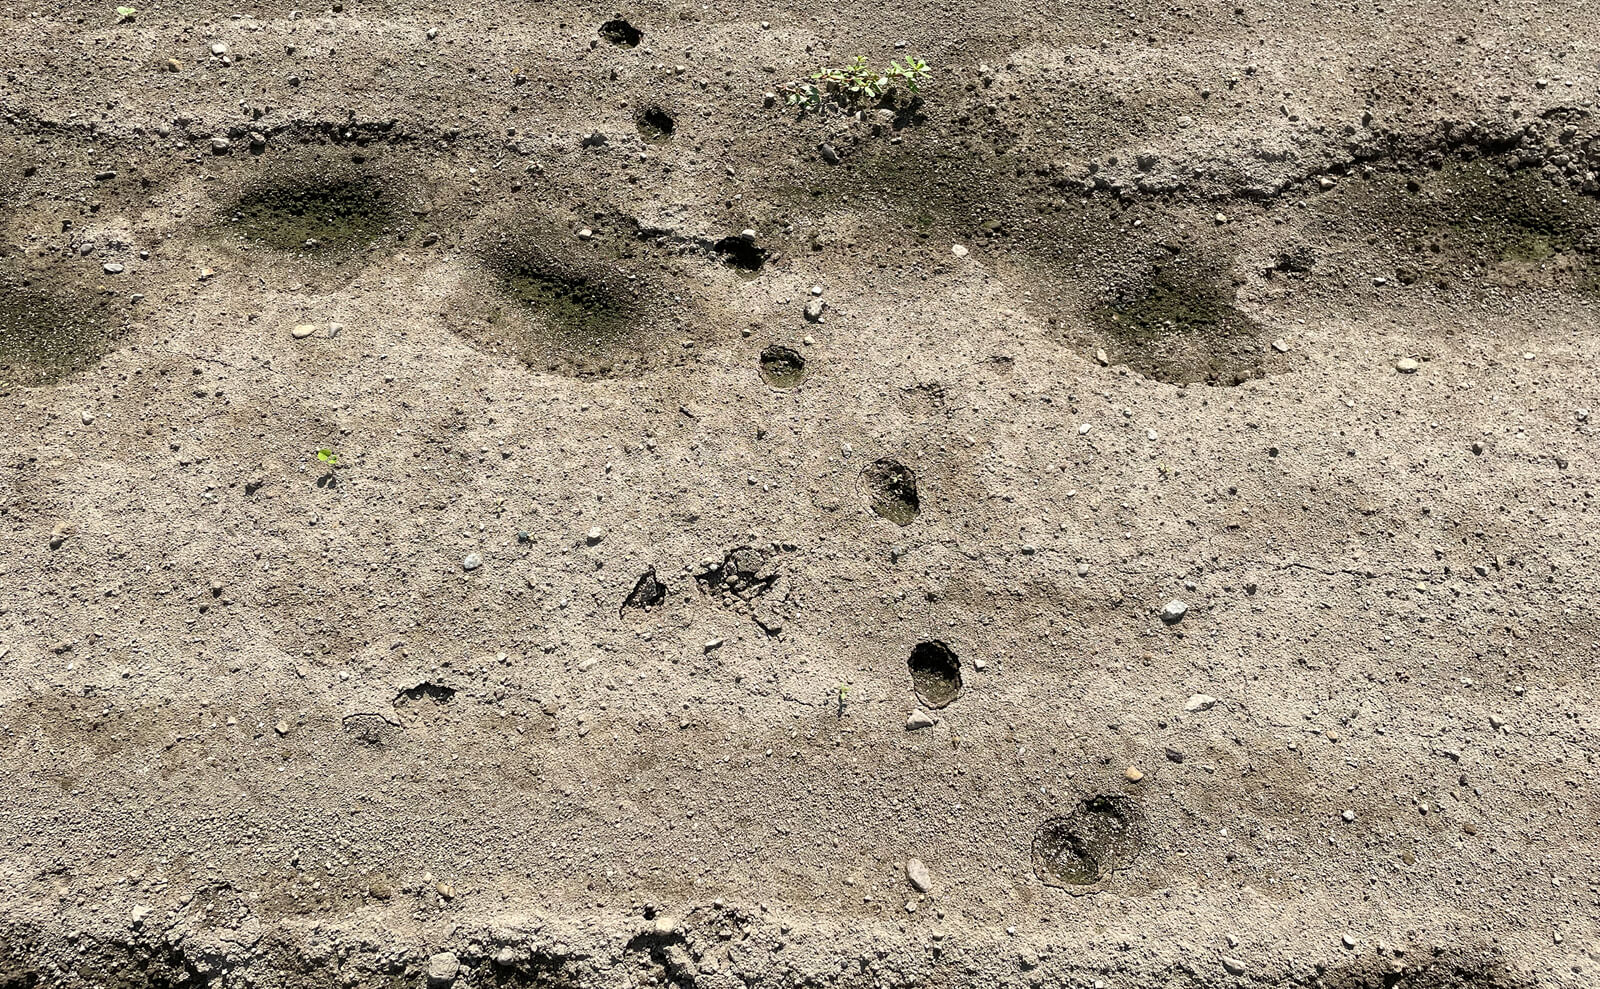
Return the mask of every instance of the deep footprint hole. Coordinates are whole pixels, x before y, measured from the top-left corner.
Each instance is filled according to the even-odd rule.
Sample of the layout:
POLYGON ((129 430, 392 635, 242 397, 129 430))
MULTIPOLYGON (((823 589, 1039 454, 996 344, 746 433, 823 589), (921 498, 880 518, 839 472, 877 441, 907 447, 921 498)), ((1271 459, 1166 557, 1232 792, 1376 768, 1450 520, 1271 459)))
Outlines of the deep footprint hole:
POLYGON ((723 262, 747 275, 752 276, 760 271, 766 262, 769 253, 757 245, 748 237, 740 235, 724 237, 713 244, 712 250, 723 262))
POLYGON ((945 708, 959 697, 962 685, 961 669, 958 655, 942 640, 929 640, 917 644, 910 653, 908 665, 914 693, 925 706, 935 709, 945 708))
MULTIPOLYGON (((636 307, 628 296, 605 281, 555 266, 525 261, 499 265, 499 289, 534 324, 532 333, 519 341, 520 357, 533 366, 582 378, 611 376, 619 363, 638 356, 635 321, 636 307)), ((498 321, 498 315, 490 315, 491 324, 498 321)))
POLYGON ((665 143, 671 140, 674 135, 676 123, 674 118, 661 107, 652 105, 641 110, 636 118, 636 128, 643 139, 649 143, 665 143))
POLYGON ((1094 886, 1113 872, 1130 866, 1142 851, 1144 844, 1144 820, 1138 805, 1128 798, 1117 795, 1096 795, 1079 802, 1069 814, 1047 820, 1037 830, 1031 846, 1035 873, 1045 884, 1064 888, 1094 886))
POLYGON ((900 526, 907 526, 920 515, 920 503, 916 473, 908 467, 893 458, 884 458, 874 462, 863 469, 862 478, 867 494, 870 508, 878 515, 900 526))
POLYGON ((631 48, 637 47, 642 42, 643 32, 631 24, 626 20, 619 17, 604 22, 599 29, 599 35, 608 42, 614 45, 631 48))
POLYGON ((632 609, 648 612, 664 603, 667 595, 666 585, 658 579, 656 568, 650 568, 641 575, 624 601, 622 607, 624 611, 632 609))
POLYGON ((786 389, 796 387, 806 379, 806 362, 804 357, 793 349, 779 345, 772 345, 765 348, 761 353, 759 361, 760 375, 767 384, 773 387, 786 389))

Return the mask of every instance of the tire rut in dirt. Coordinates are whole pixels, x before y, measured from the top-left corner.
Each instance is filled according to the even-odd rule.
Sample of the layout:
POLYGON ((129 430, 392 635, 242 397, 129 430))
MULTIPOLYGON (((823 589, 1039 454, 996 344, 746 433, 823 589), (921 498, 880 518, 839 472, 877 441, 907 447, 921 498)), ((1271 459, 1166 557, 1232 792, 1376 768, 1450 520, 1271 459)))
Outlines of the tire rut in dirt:
POLYGON ((462 333, 490 352, 509 352, 535 370, 581 379, 633 377, 675 360, 692 359, 692 355, 671 356, 666 350, 662 324, 653 314, 658 307, 646 280, 630 275, 634 267, 623 258, 593 257, 573 252, 570 234, 548 229, 494 246, 482 255, 481 303, 453 321, 462 333))
POLYGON ((224 213, 224 227, 235 233, 247 245, 309 258, 337 259, 376 245, 404 228, 404 213, 375 179, 366 176, 334 178, 307 176, 253 184, 224 213))
POLYGON ((1091 323, 1102 339, 1108 363, 1125 365, 1149 379, 1176 385, 1203 384, 1232 387, 1267 375, 1267 348, 1259 327, 1225 300, 1221 288, 1159 272, 1152 279, 1127 290, 1091 314, 1091 323))
POLYGON ((934 709, 945 708, 959 697, 962 687, 962 680, 959 656, 942 640, 929 640, 917 644, 910 653, 908 667, 914 694, 924 706, 934 709))
POLYGON ((48 385, 94 365, 113 348, 116 338, 107 300, 92 304, 26 287, 17 281, 0 280, 0 387, 48 385))
POLYGON ((903 527, 911 524, 919 516, 921 507, 916 473, 894 458, 882 458, 863 468, 861 476, 871 510, 881 517, 903 527))
POLYGON ((761 352, 759 362, 760 376, 765 383, 774 388, 787 389, 794 388, 806 379, 806 360, 799 352, 781 345, 770 345, 761 352))
POLYGON ((1146 830, 1142 811, 1134 801, 1118 795, 1096 795, 1083 800, 1067 815, 1046 820, 1036 831, 1032 844, 1032 856, 1035 874, 1045 884, 1071 890, 1096 885, 1116 871, 1130 866, 1144 848, 1146 830))

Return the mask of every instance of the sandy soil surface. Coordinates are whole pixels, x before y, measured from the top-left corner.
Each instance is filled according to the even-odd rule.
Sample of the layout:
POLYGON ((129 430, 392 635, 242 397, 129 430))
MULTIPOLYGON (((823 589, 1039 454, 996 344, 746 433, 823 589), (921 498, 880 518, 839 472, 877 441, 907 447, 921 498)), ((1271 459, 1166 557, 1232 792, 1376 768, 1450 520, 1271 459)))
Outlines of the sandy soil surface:
POLYGON ((1595 429, 1600 410, 1600 10, 1584 2, 786 5, 263 3, 226 11, 180 2, 6 4, 0 153, 0 986, 143 987, 1286 987, 1437 989, 1600 986, 1595 429), (929 62, 922 95, 798 113, 782 86, 856 56, 929 62))

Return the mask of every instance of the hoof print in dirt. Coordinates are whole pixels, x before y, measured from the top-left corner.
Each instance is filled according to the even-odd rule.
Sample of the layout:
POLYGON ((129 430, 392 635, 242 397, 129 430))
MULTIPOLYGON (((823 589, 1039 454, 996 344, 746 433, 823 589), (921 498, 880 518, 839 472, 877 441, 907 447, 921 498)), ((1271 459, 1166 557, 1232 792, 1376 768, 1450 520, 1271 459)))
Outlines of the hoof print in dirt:
POLYGON ((1233 307, 1216 287, 1189 283, 1159 275, 1146 284, 1128 290, 1093 313, 1092 322, 1101 337, 1109 364, 1123 364, 1149 379, 1176 385, 1203 384, 1232 387, 1267 375, 1267 360, 1260 327, 1233 307))
POLYGON ((1118 795, 1098 795, 1082 800, 1068 815, 1047 820, 1037 829, 1032 845, 1033 866, 1037 877, 1047 885, 1082 893, 1105 880, 1110 874, 1132 864, 1144 848, 1146 828, 1142 811, 1134 801, 1118 795))
POLYGON ((876 461, 864 468, 861 476, 871 510, 878 515, 902 527, 910 525, 920 513, 917 476, 910 468, 892 458, 884 458, 876 461))
POLYGON ((391 745, 400 737, 401 729, 377 713, 359 713, 346 716, 342 719, 342 729, 356 741, 369 746, 380 747, 391 745))
POLYGON ((634 586, 623 602, 622 611, 636 610, 648 612, 664 603, 667 593, 666 586, 658 580, 656 568, 650 568, 639 577, 634 586))
POLYGON ((598 30, 600 37, 611 44, 621 47, 632 48, 636 47, 642 42, 643 32, 621 17, 617 17, 603 23, 598 30))
POLYGON ((939 709, 946 707, 959 697, 962 685, 961 669, 958 655, 942 640, 929 640, 917 644, 910 653, 908 666, 914 692, 919 701, 928 708, 939 709))
POLYGON ((795 388, 806 379, 806 360, 800 353, 788 347, 777 345, 772 345, 765 348, 761 353, 759 362, 760 374, 763 381, 771 387, 783 389, 795 388))
POLYGON ((675 118, 660 106, 652 105, 644 108, 635 117, 636 127, 642 139, 647 143, 658 144, 670 142, 674 135, 676 127, 675 118))

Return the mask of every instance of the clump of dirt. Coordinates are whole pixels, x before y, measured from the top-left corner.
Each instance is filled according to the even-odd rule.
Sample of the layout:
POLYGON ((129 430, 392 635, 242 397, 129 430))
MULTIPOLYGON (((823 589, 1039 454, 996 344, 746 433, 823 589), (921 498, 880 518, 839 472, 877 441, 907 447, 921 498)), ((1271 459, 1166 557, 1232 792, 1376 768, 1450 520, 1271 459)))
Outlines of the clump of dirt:
POLYGON ((624 611, 632 609, 648 612, 664 603, 667 593, 666 585, 657 579, 657 570, 652 567, 645 571, 638 579, 633 588, 624 600, 622 607, 624 611))
POLYGON ((920 514, 920 504, 916 474, 908 467, 893 458, 884 458, 869 464, 862 472, 862 480, 865 487, 870 508, 878 515, 902 527, 910 525, 920 514))
POLYGON ((1081 801, 1068 815, 1047 820, 1037 830, 1033 841, 1032 854, 1035 873, 1045 884, 1065 888, 1093 886, 1115 871, 1129 866, 1143 850, 1145 826, 1142 811, 1131 799, 1116 795, 1097 795, 1081 801))
POLYGON ((721 564, 709 568, 696 576, 696 583, 708 593, 733 596, 748 601, 765 594, 777 580, 777 574, 766 572, 769 557, 765 551, 750 546, 741 546, 727 552, 721 564))
POLYGON ((305 256, 331 256, 363 249, 396 232, 401 225, 401 211, 376 180, 366 177, 332 179, 308 178, 265 184, 247 190, 226 213, 226 224, 248 245, 305 256))
POLYGON ((1257 325, 1228 303, 1219 288, 1160 271, 1153 278, 1126 291, 1091 314, 1092 325, 1104 339, 1108 363, 1123 364, 1152 380, 1181 385, 1200 383, 1231 387, 1265 376, 1265 352, 1257 325))
POLYGON ((759 363, 760 374, 763 380, 772 387, 786 389, 796 387, 806 379, 806 359, 798 352, 782 345, 770 345, 761 352, 759 363))
POLYGON ((660 106, 650 105, 641 110, 635 117, 636 127, 642 139, 648 143, 659 144, 670 142, 674 135, 676 127, 676 119, 660 106))
POLYGON ((392 724, 380 714, 372 713, 358 713, 345 716, 341 723, 343 730, 355 740, 363 744, 375 747, 383 747, 394 743, 399 737, 402 731, 399 727, 392 724))
POLYGON ((961 669, 958 655, 942 640, 930 640, 916 644, 910 653, 908 665, 914 692, 921 703, 930 708, 939 709, 946 707, 959 697, 962 685, 961 669))
POLYGON ((11 282, 0 283, 0 388, 11 385, 34 386, 49 384, 93 365, 109 350, 115 340, 105 309, 76 303, 11 282))

